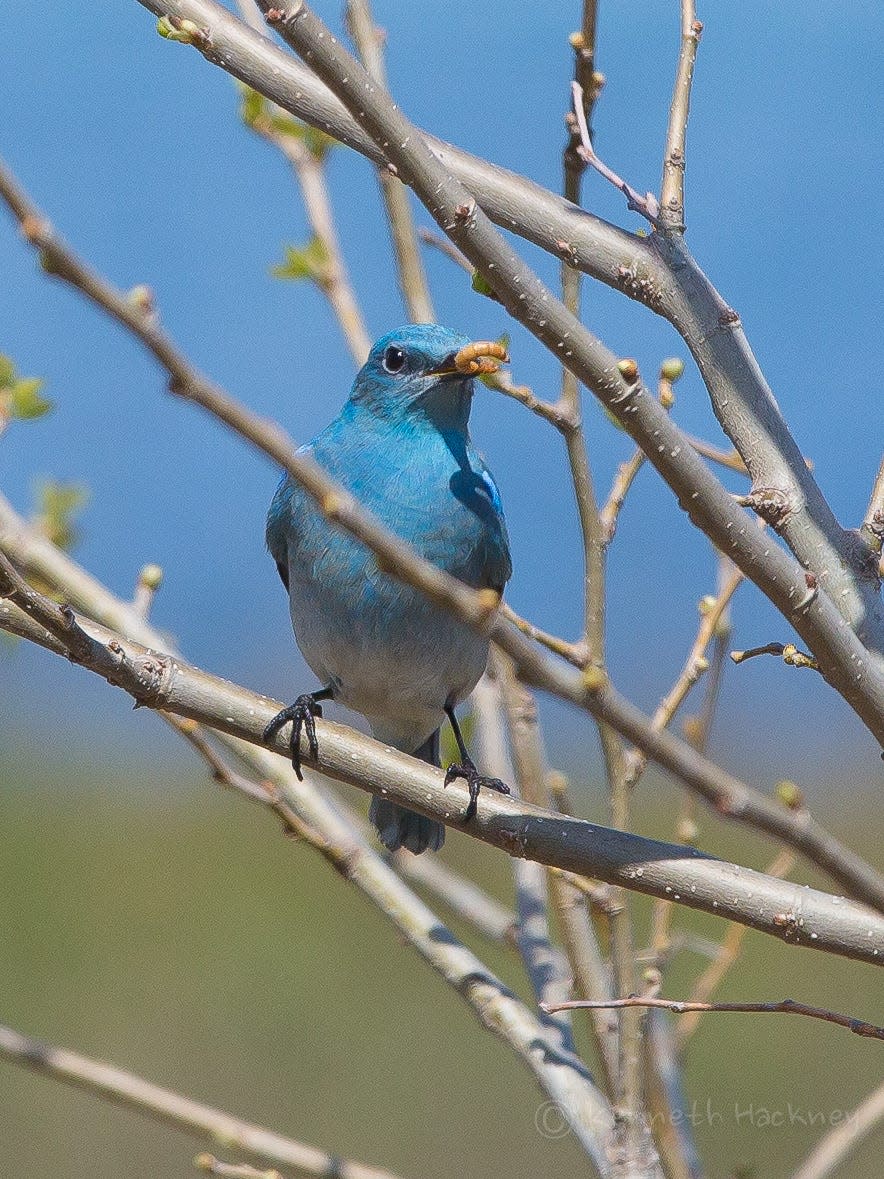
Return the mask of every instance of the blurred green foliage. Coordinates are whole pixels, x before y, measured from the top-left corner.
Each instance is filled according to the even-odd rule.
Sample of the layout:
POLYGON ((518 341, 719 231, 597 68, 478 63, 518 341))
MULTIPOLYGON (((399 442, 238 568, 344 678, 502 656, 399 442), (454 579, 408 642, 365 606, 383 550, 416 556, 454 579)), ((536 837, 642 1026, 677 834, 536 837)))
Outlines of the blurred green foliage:
POLYGON ((10 420, 32 420, 43 416, 53 408, 53 403, 42 396, 44 381, 40 378, 27 378, 19 376, 10 357, 0 354, 0 433, 10 420))
MULTIPOLYGON (((176 762, 159 743, 155 766, 109 768, 97 758, 91 768, 24 751, 0 753, 0 971, 3 982, 2 1020, 30 1034, 115 1063, 169 1087, 338 1153, 421 1177, 564 1175, 587 1173, 571 1138, 544 1139, 534 1123, 545 1098, 511 1054, 405 944, 385 920, 308 848, 282 836, 277 822, 176 762)), ((726 1179, 744 1168, 759 1179, 782 1179, 821 1135, 821 1119, 852 1109, 881 1077, 881 1045, 829 1026, 791 1017, 706 1016, 691 1045, 686 1076, 689 1110, 712 1179, 726 1179)), ((76 1179, 186 1179, 199 1141, 0 1060, 0 1155, 3 1174, 76 1179)), ((744 957, 729 977, 721 997, 752 999, 794 997, 881 1021, 882 976, 869 967, 791 948, 750 932, 744 957)), ((510 903, 510 873, 505 856, 454 833, 443 854, 510 903)), ((762 867, 772 849, 700 814, 702 846, 762 867)), ((675 798, 649 776, 636 807, 646 833, 670 834, 675 798)), ((487 944, 455 922, 492 968, 523 996, 528 992, 513 952, 487 944)), ((882 1136, 866 1142, 838 1179, 879 1179, 882 1136)), ((704 960, 685 950, 675 960, 664 993, 683 997, 704 960)), ((723 923, 681 910, 676 927, 720 937, 723 923)), ((880 830, 858 822, 840 833, 861 850, 873 851, 880 830)), ((604 818, 604 806, 580 793, 593 818, 604 818)), ((642 900, 640 939, 647 935, 649 905, 642 900)))
POLYGON ((241 83, 236 83, 242 96, 240 112, 243 124, 263 134, 273 133, 295 139, 302 143, 316 160, 322 161, 333 147, 340 146, 339 142, 322 131, 287 114, 256 91, 241 83))
POLYGON ((39 483, 36 494, 37 504, 36 523, 42 533, 56 546, 69 552, 79 541, 79 533, 76 518, 89 501, 89 490, 81 484, 64 483, 51 479, 45 479, 39 483))
POLYGON ((284 261, 271 267, 271 273, 275 278, 294 280, 311 280, 322 286, 328 282, 329 266, 329 256, 326 248, 321 239, 314 235, 303 247, 284 245, 284 261))

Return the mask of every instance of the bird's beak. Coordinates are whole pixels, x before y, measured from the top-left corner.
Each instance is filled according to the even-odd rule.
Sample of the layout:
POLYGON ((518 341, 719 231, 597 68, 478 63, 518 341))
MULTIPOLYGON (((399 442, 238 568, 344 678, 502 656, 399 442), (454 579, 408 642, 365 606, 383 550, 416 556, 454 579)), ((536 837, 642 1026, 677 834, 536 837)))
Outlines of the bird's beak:
POLYGON ((465 346, 455 353, 450 354, 439 366, 428 371, 427 375, 450 376, 457 375, 467 377, 495 373, 502 363, 508 363, 509 357, 505 348, 501 343, 493 341, 476 341, 465 346))

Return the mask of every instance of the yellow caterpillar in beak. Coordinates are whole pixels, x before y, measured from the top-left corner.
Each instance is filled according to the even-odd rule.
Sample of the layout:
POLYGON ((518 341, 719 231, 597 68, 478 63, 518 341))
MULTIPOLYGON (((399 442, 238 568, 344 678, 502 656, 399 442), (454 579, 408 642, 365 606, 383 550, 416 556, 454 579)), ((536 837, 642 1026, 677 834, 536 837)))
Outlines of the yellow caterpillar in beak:
POLYGON ((505 347, 497 341, 476 341, 465 346, 457 352, 454 358, 454 364, 456 371, 467 375, 482 375, 497 372, 502 363, 508 363, 509 357, 505 347))

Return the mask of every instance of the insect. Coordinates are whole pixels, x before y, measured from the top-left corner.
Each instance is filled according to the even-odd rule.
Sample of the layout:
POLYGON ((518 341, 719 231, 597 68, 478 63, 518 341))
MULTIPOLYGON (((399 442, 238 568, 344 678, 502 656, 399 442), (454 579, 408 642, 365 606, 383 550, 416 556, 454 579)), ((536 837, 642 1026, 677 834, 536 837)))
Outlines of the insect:
POLYGON ((509 357, 506 349, 501 343, 493 341, 477 341, 469 344, 458 351, 454 358, 454 364, 456 371, 470 375, 479 375, 495 373, 500 367, 501 363, 508 363, 509 357))

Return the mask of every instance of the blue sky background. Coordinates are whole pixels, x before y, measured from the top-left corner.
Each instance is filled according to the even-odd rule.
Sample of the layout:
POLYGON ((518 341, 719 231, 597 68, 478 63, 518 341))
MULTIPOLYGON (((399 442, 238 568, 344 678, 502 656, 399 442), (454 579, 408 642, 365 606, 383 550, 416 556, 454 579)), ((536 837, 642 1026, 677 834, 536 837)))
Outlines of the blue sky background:
MULTIPOLYGON (((296 186, 283 159, 240 124, 233 81, 190 49, 159 39, 151 15, 133 1, 99 5, 81 1, 55 7, 50 20, 23 20, 15 6, 0 6, 0 151, 76 250, 119 285, 150 284, 164 324, 198 365, 237 396, 305 441, 338 411, 354 369, 328 307, 311 287, 270 279, 269 266, 308 234, 296 186)), ((703 5, 706 27, 698 61, 689 134, 688 240, 701 264, 738 312, 782 408, 842 522, 854 527, 862 518, 884 438, 881 325, 884 242, 880 233, 884 12, 877 4, 781 4, 703 5)), ((196 409, 169 398, 157 368, 128 336, 69 290, 44 278, 6 214, 0 216, 0 345, 24 374, 44 376, 57 411, 37 424, 16 426, 0 441, 0 488, 25 511, 39 476, 86 483, 92 492, 77 558, 121 594, 129 594, 142 564, 157 560, 168 576, 153 615, 195 663, 286 699, 313 682, 294 650, 283 592, 263 545, 263 516, 277 479, 273 467, 196 409)), ((390 83, 407 114, 439 135, 557 188, 572 55, 565 40, 577 21, 578 4, 531 5, 529 21, 498 0, 467 8, 376 0, 376 18, 387 30, 390 83)), ((610 558, 610 668, 615 683, 650 710, 674 678, 696 629, 696 599, 715 588, 715 559, 653 471, 645 470, 628 502, 610 558)), ((713 752, 766 789, 783 775, 797 776, 821 798, 881 779, 874 741, 819 677, 762 658, 728 670, 713 752)), ((515 572, 508 596, 514 607, 550 630, 574 636, 580 623, 580 555, 563 450, 551 429, 513 403, 481 390, 474 413, 474 434, 501 486, 513 540, 515 572)), ((22 645, 0 656, 0 741, 14 749, 39 744, 44 758, 120 766, 124 751, 159 764, 186 757, 154 719, 132 711, 118 692, 53 657, 22 645), (109 719, 120 748, 107 745, 109 719)), ((639 189, 656 189, 678 41, 677 4, 602 0, 597 63, 609 80, 594 116, 597 149, 639 189)), ((372 167, 355 153, 334 152, 330 180, 344 249, 373 336, 403 321, 372 167)), ((651 373, 664 356, 687 353, 667 324, 621 296, 587 282, 584 319, 609 345, 651 373)), ((481 339, 510 328, 500 307, 471 292, 462 272, 432 252, 426 258, 439 320, 481 339)), ((551 759, 588 777, 597 760, 589 720, 545 702, 551 759)), ((789 638, 788 628, 752 588, 741 590, 734 609, 736 647, 789 638)), ((600 495, 632 447, 588 398, 586 418, 600 495)), ((560 379, 549 354, 517 327, 511 345, 515 377, 554 397, 560 379)), ((721 443, 702 383, 689 363, 674 413, 684 428, 721 443)), ((627 227, 640 227, 617 193, 591 174, 584 187, 586 207, 627 227)), ((551 282, 556 264, 527 245, 524 251, 551 282)), ((320 14, 339 29, 340 4, 319 3, 320 14)))

